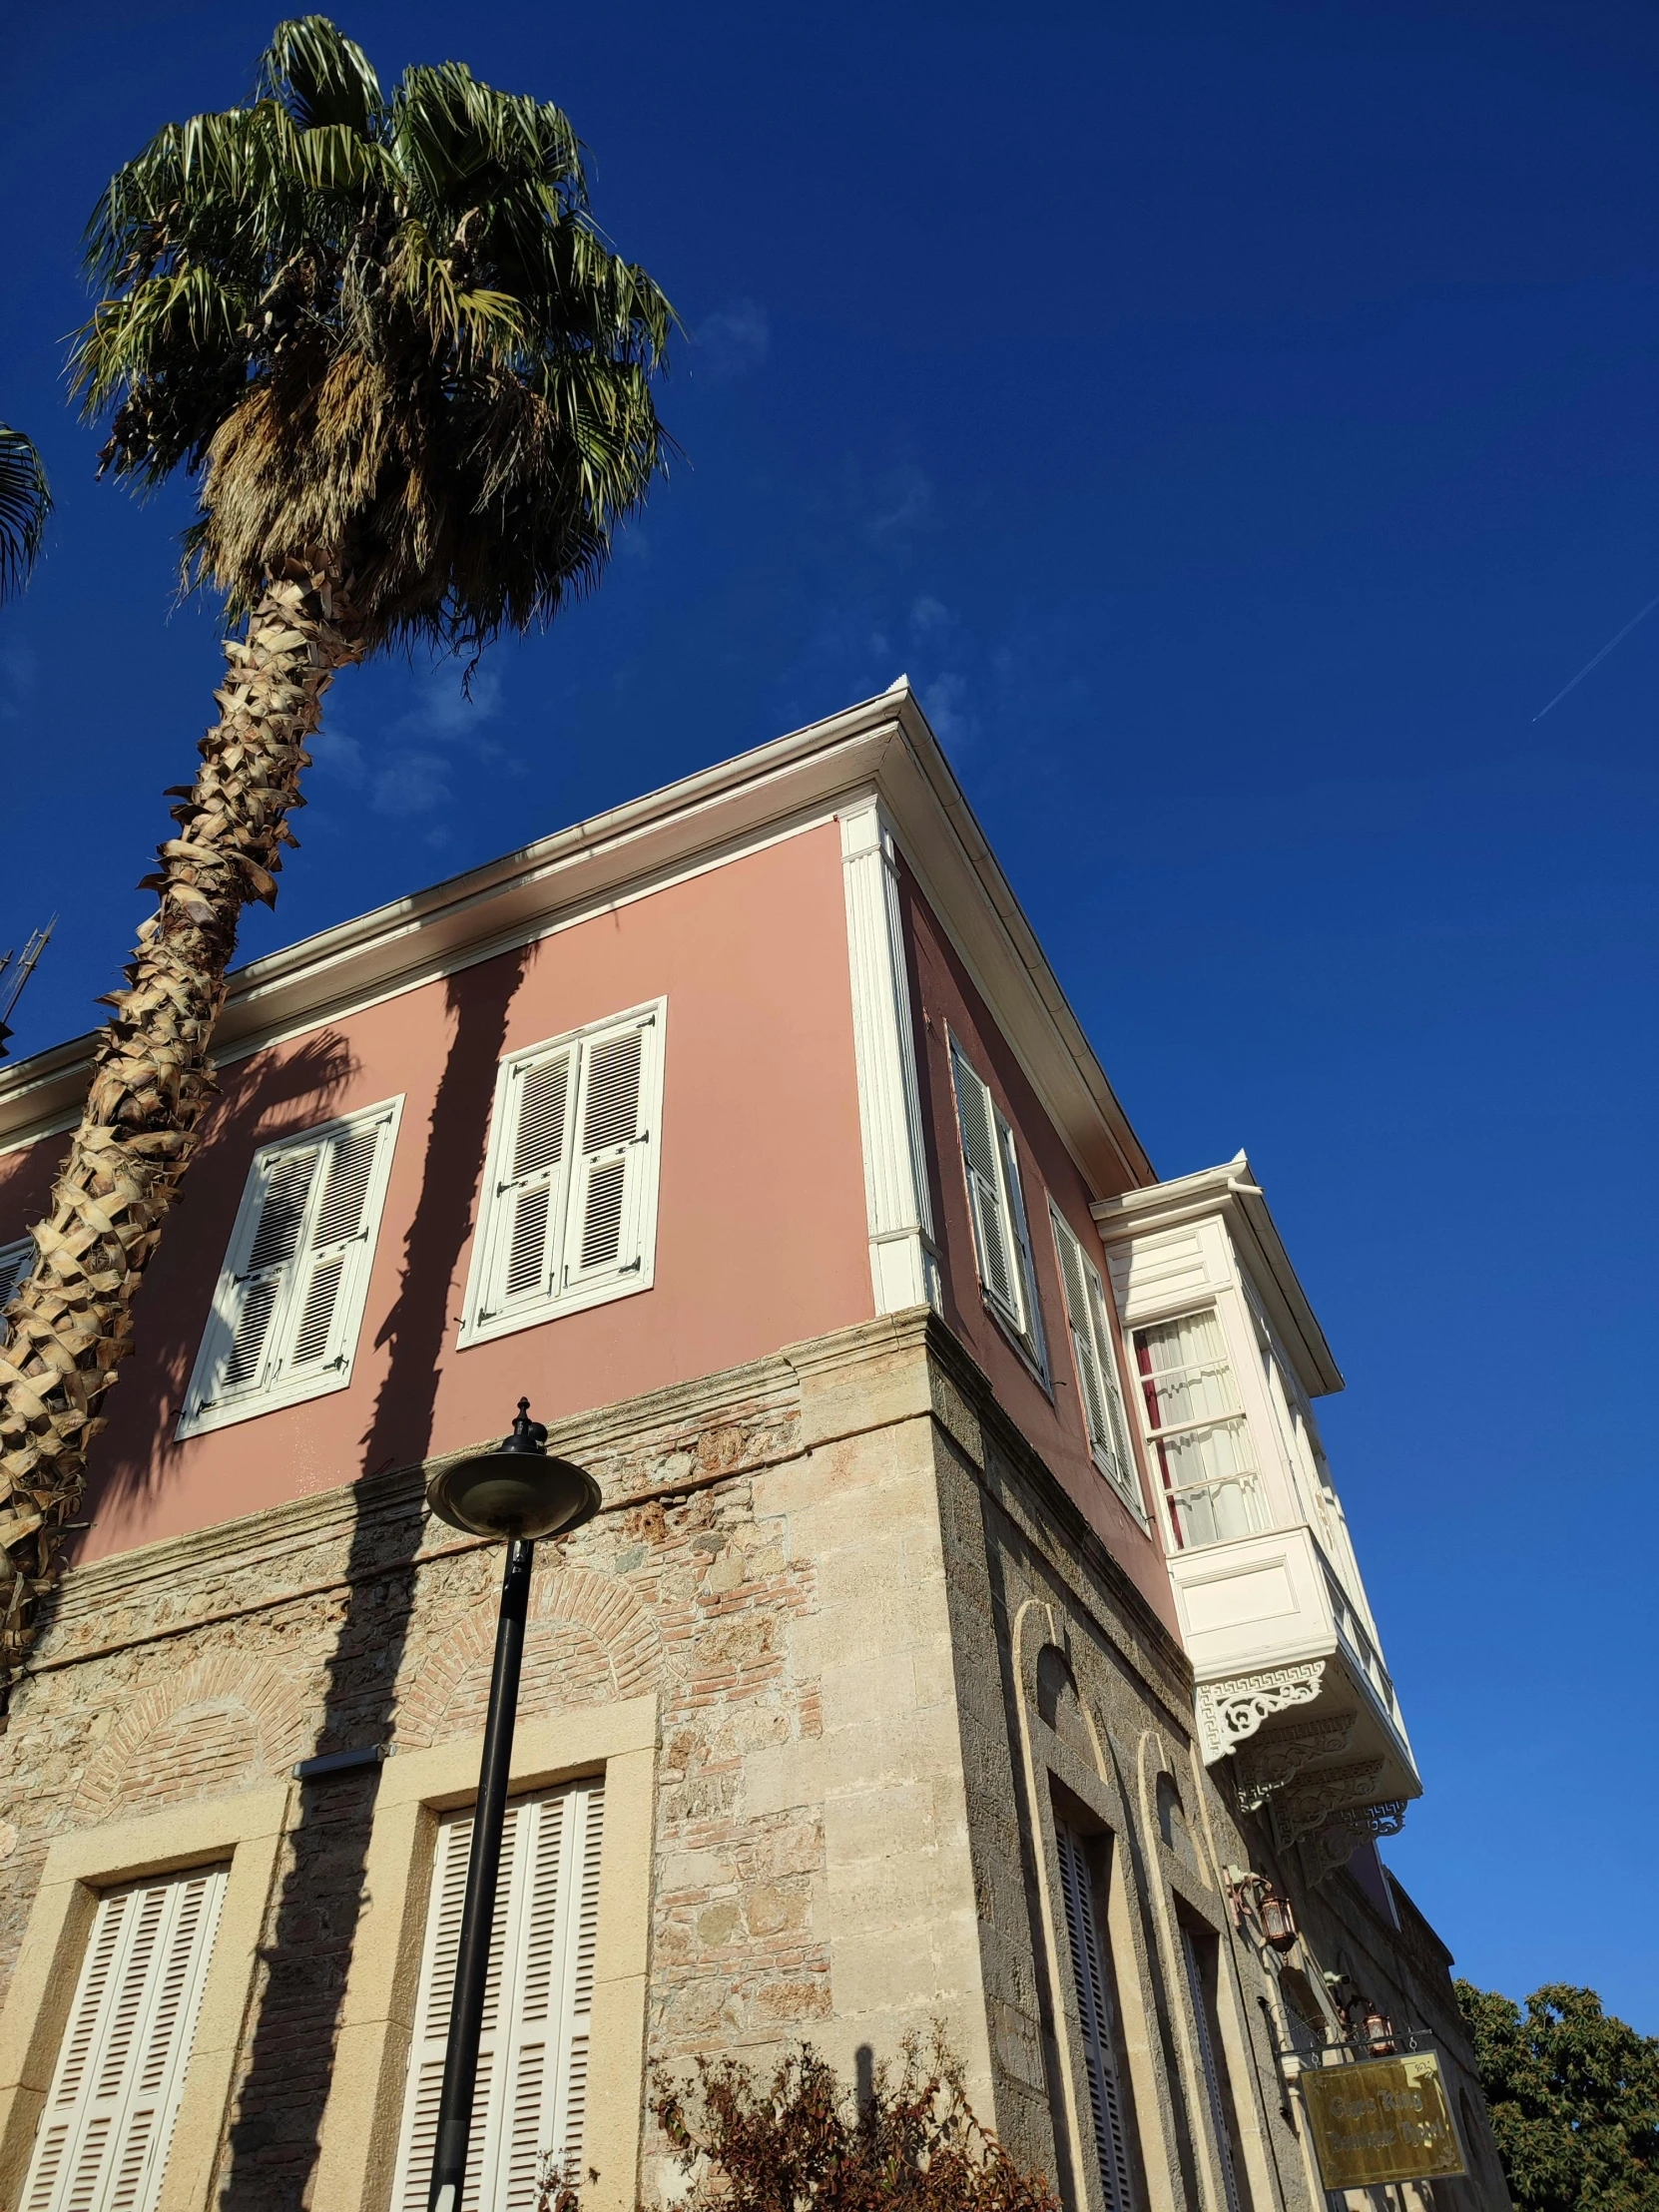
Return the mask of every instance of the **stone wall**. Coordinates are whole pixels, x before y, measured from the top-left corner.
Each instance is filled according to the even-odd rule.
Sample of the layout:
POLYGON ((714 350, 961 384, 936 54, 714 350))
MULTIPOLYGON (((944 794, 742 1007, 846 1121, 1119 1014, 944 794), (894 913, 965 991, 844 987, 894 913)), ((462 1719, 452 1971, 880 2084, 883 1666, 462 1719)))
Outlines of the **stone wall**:
MULTIPOLYGON (((1193 1755, 1191 1682, 1183 1655, 943 1328, 923 1310, 823 1338, 775 1359, 561 1424, 551 1446, 594 1468, 605 1510, 565 1545, 542 1547, 533 1584, 521 1710, 529 1721, 654 1697, 659 1712, 643 2060, 648 2069, 719 2049, 767 2059, 807 2034, 846 2071, 942 2021, 978 2108, 1079 2207, 1098 2211, 1073 1991, 1054 1887, 1054 1810, 1111 1841, 1111 1930, 1148 2208, 1224 2207, 1217 2146, 1180 2085, 1200 2078, 1176 1945, 1178 1915, 1214 1935, 1225 1966, 1223 2020, 1252 2212, 1309 2202, 1308 2166, 1260 2001, 1279 1992, 1231 1928, 1216 1869, 1254 1847, 1193 1755)), ((312 1753, 386 1744, 409 1756, 477 1740, 490 1663, 499 1554, 425 1520, 420 1470, 373 1477, 70 1574, 0 1742, 0 1982, 10 1975, 49 1848, 140 1815, 285 1788, 286 1807, 222 2142, 213 2199, 244 2212, 289 2212, 308 2200, 363 1919, 388 1901, 365 1896, 380 1768, 292 1783, 289 1768, 312 1753)), ((641 2187, 658 2198, 674 2178, 648 2133, 641 2187)), ((635 2177, 611 2174, 601 2202, 626 2212, 635 2177)))

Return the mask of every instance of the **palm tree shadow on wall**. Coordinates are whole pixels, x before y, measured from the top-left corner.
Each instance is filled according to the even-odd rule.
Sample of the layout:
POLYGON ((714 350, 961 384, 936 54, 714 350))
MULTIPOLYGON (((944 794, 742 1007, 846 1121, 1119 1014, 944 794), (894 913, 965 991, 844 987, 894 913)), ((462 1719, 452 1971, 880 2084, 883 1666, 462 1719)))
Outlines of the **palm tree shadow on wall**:
MULTIPOLYGON (((508 1012, 527 963, 522 949, 462 971, 446 987, 453 1032, 428 1122, 418 1199, 404 1243, 399 1293, 374 1342, 390 1354, 365 1436, 347 1560, 343 1570, 316 1742, 319 1754, 385 1744, 393 1733, 395 1689, 406 1642, 425 1515, 419 1468, 429 1449, 456 1265, 467 1238, 508 1012)), ((298 2212, 315 2163, 354 1939, 365 1896, 365 1871, 380 1769, 371 1766, 300 1784, 262 1948, 264 1984, 255 2034, 226 2143, 216 2200, 246 2212, 298 2212)))

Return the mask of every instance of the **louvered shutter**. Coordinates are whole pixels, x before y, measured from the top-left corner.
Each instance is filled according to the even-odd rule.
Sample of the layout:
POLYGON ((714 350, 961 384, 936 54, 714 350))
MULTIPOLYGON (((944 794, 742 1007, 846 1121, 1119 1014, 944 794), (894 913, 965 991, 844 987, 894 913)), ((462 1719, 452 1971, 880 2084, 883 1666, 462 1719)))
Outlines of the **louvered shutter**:
POLYGON ((1218 2063, 1213 2005, 1205 1967, 1199 1948, 1201 1939, 1183 1919, 1180 1923, 1180 1934, 1208 2109, 1219 2156, 1229 2212, 1242 2212, 1232 2133, 1223 2093, 1218 2063))
POLYGON ((1129 1453, 1125 1421, 1115 1371, 1115 1360, 1101 1281, 1075 1234, 1051 1201, 1050 1212, 1059 1260, 1069 1330, 1091 1447, 1098 1464, 1139 1513, 1138 1487, 1129 1453))
POLYGON ((33 1238, 25 1238, 0 1248, 0 1342, 4 1342, 6 1331, 3 1319, 4 1310, 33 1265, 36 1254, 33 1238))
POLYGON ((563 1227, 574 1101, 576 1048, 569 1047, 515 1064, 509 1071, 501 1109, 507 1118, 492 1206, 495 1240, 481 1320, 521 1304, 546 1301, 557 1287, 557 1255, 563 1227))
POLYGON ((32 2160, 20 2202, 22 2212, 152 2212, 159 2199, 171 2137, 182 2093, 226 1882, 226 1870, 220 1867, 142 1883, 105 1894, 97 1909, 59 2060, 38 2128, 32 2160))
MULTIPOLYGON (((511 1802, 505 1820, 465 2189, 458 2212, 533 2212, 542 2164, 550 2156, 571 2177, 579 2176, 585 2113, 603 1810, 603 1782, 593 1779, 511 1802)), ((393 2199, 394 2212, 426 2212, 472 1823, 470 1814, 458 1814, 440 1822, 393 2199)))
POLYGON ((1062 1896, 1084 2053, 1100 2179, 1108 2212, 1134 2212, 1125 2104, 1115 2053, 1110 1959, 1096 1910, 1093 1878, 1083 1840, 1068 1825, 1056 1824, 1062 1896))
POLYGON ((1021 1336, 1025 1333, 1025 1314, 1021 1293, 1019 1247, 1005 1188, 1005 1169, 995 1109, 988 1088, 952 1043, 952 1060, 961 1141, 969 1192, 980 1280, 987 1296, 1021 1336))
POLYGON ((309 1394, 346 1378, 354 1352, 399 1108, 396 1101, 264 1149, 257 1155, 182 1419, 181 1432, 309 1394))
POLYGON ((587 1038, 583 1044, 580 1113, 580 1145, 564 1260, 563 1288, 573 1290, 639 1270, 641 1259, 640 1213, 651 1133, 643 1110, 647 1094, 648 1054, 654 1045, 655 1019, 649 1017, 624 1029, 587 1038))

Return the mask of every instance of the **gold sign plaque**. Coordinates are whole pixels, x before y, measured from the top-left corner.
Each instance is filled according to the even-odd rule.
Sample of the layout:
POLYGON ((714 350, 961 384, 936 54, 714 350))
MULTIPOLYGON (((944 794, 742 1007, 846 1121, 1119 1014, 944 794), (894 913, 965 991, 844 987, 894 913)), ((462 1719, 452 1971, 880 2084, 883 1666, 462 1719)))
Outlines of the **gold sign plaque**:
POLYGON ((1461 2175, 1465 2168, 1434 2052, 1415 2052, 1327 2068, 1307 2067, 1299 2075, 1326 2189, 1339 2190, 1393 2182, 1461 2175))

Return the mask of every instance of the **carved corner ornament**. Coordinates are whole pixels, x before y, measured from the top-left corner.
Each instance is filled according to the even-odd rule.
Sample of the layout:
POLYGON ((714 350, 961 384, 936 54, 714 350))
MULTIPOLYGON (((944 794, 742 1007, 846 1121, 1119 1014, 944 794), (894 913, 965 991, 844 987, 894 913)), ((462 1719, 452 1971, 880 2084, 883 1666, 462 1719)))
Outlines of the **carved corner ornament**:
POLYGON ((1311 1864, 1312 1880, 1317 1884, 1327 1879, 1335 1870, 1346 1865, 1360 1842, 1395 1835, 1402 1829, 1407 1800, 1392 1800, 1353 1809, 1341 1814, 1303 1841, 1303 1850, 1311 1864))
POLYGON ((1383 1757, 1377 1756, 1322 1769, 1301 1778, 1273 1801, 1273 1820, 1278 1839, 1283 1847, 1369 1807, 1375 1800, 1375 1793, 1384 1765, 1383 1757))
POLYGON ((1205 1765, 1214 1765, 1257 1731, 1273 1716, 1294 1706, 1310 1703, 1320 1694, 1327 1662, 1320 1660, 1260 1671, 1199 1686, 1196 1702, 1205 1765))
POLYGON ((1246 1811, 1257 1812, 1272 1798, 1285 1791, 1314 1760, 1338 1755, 1349 1748, 1359 1715, 1350 1711, 1260 1732, 1237 1756, 1240 1801, 1246 1811))

